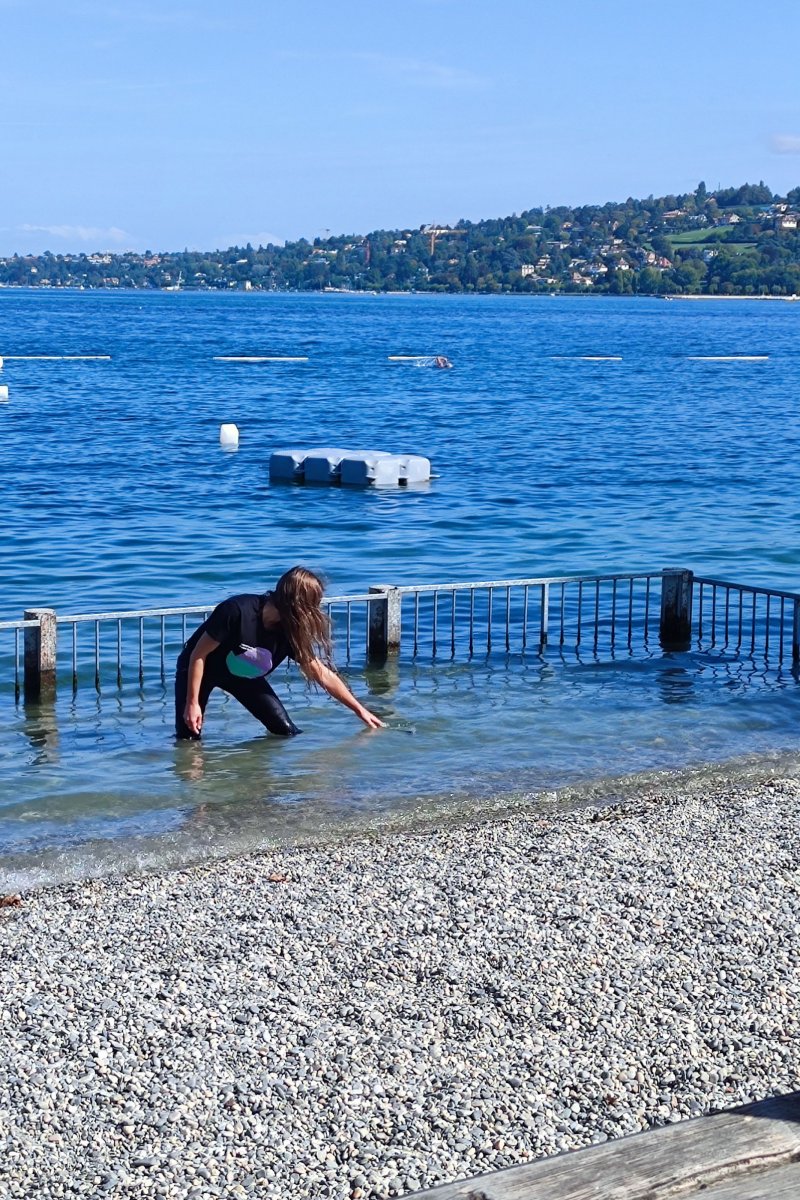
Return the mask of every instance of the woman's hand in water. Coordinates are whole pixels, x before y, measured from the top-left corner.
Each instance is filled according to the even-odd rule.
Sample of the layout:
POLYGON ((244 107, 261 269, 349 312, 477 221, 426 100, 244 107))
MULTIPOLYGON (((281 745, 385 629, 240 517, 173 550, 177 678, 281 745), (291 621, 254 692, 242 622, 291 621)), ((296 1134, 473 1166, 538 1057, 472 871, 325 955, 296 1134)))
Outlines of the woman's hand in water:
POLYGON ((307 679, 320 685, 333 698, 355 713, 369 728, 377 729, 384 727, 384 722, 360 703, 337 673, 317 659, 313 659, 301 667, 307 679))
POLYGON ((186 725, 190 732, 196 735, 200 735, 203 721, 203 713, 198 703, 187 702, 184 711, 183 718, 186 725))
POLYGON ((362 707, 357 714, 364 723, 371 729, 385 728, 385 723, 373 713, 367 709, 362 707))

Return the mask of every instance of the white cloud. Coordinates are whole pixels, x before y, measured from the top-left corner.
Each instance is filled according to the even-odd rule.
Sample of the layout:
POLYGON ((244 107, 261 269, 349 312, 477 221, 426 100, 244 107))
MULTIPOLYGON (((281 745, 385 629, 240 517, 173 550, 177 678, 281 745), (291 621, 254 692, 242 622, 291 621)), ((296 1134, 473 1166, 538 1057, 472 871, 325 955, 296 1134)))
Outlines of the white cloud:
POLYGON ((782 134, 774 134, 771 140, 771 147, 774 152, 779 154, 796 155, 800 155, 800 135, 782 134))
MULTIPOLYGON (((370 69, 381 76, 409 86, 445 90, 468 90, 485 86, 487 79, 470 71, 420 58, 397 56, 374 52, 347 52, 336 57, 338 64, 352 63, 361 65, 365 70, 370 69)), ((332 61, 330 55, 314 51, 286 51, 279 54, 283 59, 310 62, 332 61)))
POLYGON ((19 232, 32 233, 43 233, 60 239, 99 243, 120 243, 133 241, 131 235, 125 231, 116 227, 103 228, 68 225, 42 225, 24 224, 17 227, 19 232))
POLYGON ((380 71, 410 85, 448 90, 470 89, 483 84, 484 80, 472 72, 418 58, 409 58, 373 53, 356 53, 352 57, 376 68, 380 71))

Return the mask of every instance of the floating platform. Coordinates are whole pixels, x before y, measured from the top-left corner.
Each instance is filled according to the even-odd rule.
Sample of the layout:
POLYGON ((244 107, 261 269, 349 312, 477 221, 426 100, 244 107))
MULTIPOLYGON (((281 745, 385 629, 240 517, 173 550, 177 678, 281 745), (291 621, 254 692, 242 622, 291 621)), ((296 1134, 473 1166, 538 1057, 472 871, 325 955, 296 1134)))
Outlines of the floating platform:
POLYGON ((425 482, 431 478, 431 464, 428 458, 417 455, 405 455, 376 450, 356 450, 332 447, 305 449, 285 449, 274 452, 270 457, 269 472, 272 480, 355 486, 404 486, 410 483, 425 482))

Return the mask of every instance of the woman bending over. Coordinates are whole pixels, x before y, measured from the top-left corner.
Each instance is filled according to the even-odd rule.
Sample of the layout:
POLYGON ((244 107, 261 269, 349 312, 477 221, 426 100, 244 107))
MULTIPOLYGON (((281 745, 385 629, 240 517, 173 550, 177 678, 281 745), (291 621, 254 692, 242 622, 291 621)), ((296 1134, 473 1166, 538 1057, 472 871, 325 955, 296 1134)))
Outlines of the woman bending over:
POLYGON ((178 659, 175 688, 177 738, 199 739, 209 694, 216 686, 229 693, 273 734, 292 737, 300 732, 266 678, 287 656, 296 662, 307 679, 320 685, 328 694, 351 710, 370 728, 381 728, 384 723, 357 700, 333 668, 329 621, 320 608, 325 586, 316 574, 297 565, 281 576, 273 590, 262 594, 241 594, 223 601, 187 640, 178 659))

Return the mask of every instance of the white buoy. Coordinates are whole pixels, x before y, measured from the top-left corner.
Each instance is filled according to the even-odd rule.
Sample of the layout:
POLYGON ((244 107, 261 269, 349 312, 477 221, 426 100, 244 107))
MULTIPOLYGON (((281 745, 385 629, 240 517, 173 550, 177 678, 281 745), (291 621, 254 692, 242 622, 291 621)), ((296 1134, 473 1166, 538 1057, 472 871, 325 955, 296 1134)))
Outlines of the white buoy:
POLYGON ((0 370, 2 370, 3 366, 3 359, 4 358, 0 357, 0 370))
POLYGON ((0 402, 7 402, 9 399, 9 385, 0 385, 0 402))
POLYGON ((233 448, 238 447, 239 441, 239 430, 236 424, 230 423, 220 425, 219 441, 221 446, 229 448, 233 448))

